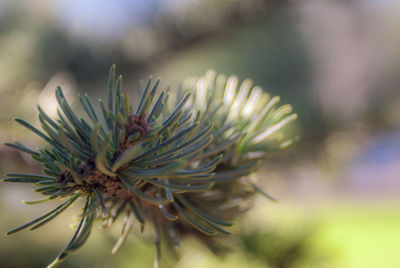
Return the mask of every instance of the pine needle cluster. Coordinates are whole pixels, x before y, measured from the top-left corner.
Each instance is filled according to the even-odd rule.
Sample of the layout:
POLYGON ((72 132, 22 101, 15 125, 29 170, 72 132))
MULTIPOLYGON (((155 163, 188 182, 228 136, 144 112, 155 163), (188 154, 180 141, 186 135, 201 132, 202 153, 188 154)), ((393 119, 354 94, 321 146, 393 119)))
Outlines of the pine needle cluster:
POLYGON ((174 95, 166 89, 158 94, 159 80, 153 82, 150 77, 144 86, 136 108, 131 104, 128 93, 123 90, 121 75, 116 79, 114 65, 108 78, 108 99, 106 103, 99 99, 97 108, 87 94, 78 97, 86 114, 80 117, 74 111, 64 96, 60 86, 56 90, 56 98, 60 108, 57 119, 52 119, 38 106, 41 131, 22 119, 14 120, 39 136, 47 143, 45 147, 33 150, 18 142, 6 145, 28 154, 43 166, 43 174, 7 173, 4 182, 31 183, 35 186, 34 191, 43 194, 45 199, 24 203, 33 204, 62 199, 62 203, 49 212, 6 233, 12 234, 25 229, 34 230, 50 222, 74 203, 82 203, 80 221, 72 238, 58 256, 48 267, 55 267, 72 253, 79 249, 87 241, 96 219, 102 221, 104 226, 110 226, 121 217, 125 218, 121 235, 112 251, 116 253, 124 243, 134 224, 139 224, 143 229, 147 222, 152 222, 157 253, 157 265, 161 252, 161 238, 174 247, 179 247, 179 237, 186 234, 193 234, 202 238, 215 236, 219 233, 227 234, 232 221, 243 211, 246 200, 258 192, 272 199, 249 179, 249 175, 256 171, 260 164, 270 153, 281 149, 291 144, 294 139, 286 138, 282 129, 296 118, 290 105, 278 105, 279 97, 271 97, 247 79, 238 86, 238 78, 234 76, 217 75, 211 70, 203 77, 186 79, 174 95))

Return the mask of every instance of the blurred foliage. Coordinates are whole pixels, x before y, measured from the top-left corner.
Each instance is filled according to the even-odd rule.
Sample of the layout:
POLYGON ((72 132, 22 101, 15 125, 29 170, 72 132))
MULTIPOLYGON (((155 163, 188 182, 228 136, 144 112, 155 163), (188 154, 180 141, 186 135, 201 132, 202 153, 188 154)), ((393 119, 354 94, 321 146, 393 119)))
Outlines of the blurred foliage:
POLYGON ((298 266, 298 263, 303 261, 309 257, 310 253, 306 252, 308 249, 307 240, 309 235, 307 231, 296 233, 287 231, 281 232, 273 229, 271 230, 265 230, 241 233, 240 238, 244 252, 250 255, 250 257, 254 257, 258 259, 269 267, 282 268, 286 268, 298 266))

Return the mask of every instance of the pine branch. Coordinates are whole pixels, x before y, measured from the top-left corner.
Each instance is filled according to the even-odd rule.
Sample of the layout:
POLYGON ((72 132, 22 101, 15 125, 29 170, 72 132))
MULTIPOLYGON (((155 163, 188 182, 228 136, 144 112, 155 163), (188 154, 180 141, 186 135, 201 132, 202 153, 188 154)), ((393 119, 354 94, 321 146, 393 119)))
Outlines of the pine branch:
POLYGON ((44 174, 8 173, 3 182, 33 183, 36 192, 43 194, 46 198, 36 201, 30 201, 25 204, 36 204, 57 199, 66 200, 50 212, 6 233, 11 234, 27 228, 34 230, 49 222, 82 197, 86 200, 81 216, 81 221, 73 237, 62 252, 48 267, 54 267, 82 246, 89 237, 95 219, 100 219, 110 227, 122 213, 126 215, 126 224, 112 253, 117 252, 125 242, 133 225, 137 222, 143 228, 147 221, 152 221, 154 226, 157 256, 161 256, 161 237, 167 236, 172 245, 178 245, 177 237, 190 231, 197 235, 204 234, 214 236, 219 233, 230 234, 225 228, 231 226, 231 222, 240 212, 234 202, 239 199, 248 200, 253 194, 258 192, 271 199, 261 188, 248 180, 240 180, 256 171, 260 162, 270 153, 285 147, 294 141, 290 138, 285 138, 282 129, 297 117, 289 105, 278 106, 279 97, 271 98, 258 87, 252 87, 251 80, 245 80, 238 88, 238 80, 234 75, 228 78, 210 71, 203 77, 185 80, 177 94, 178 98, 172 98, 168 92, 163 91, 157 95, 159 80, 148 79, 143 89, 136 110, 129 102, 129 95, 123 92, 121 75, 116 79, 114 64, 110 71, 107 87, 107 105, 100 99, 98 110, 87 94, 78 97, 89 122, 77 115, 69 104, 60 87, 56 88, 56 98, 61 109, 57 119, 52 119, 38 106, 42 132, 20 118, 17 122, 42 138, 49 146, 33 150, 17 142, 4 145, 28 154, 42 165, 44 174))

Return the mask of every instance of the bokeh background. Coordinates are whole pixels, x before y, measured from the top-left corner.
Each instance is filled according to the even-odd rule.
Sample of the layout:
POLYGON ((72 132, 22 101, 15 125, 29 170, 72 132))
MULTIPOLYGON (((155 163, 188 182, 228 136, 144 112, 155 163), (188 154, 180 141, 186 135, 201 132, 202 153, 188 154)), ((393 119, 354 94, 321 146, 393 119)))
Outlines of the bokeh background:
MULTIPOLYGON (((233 236, 220 238, 230 248, 224 256, 215 256, 198 242, 188 237, 180 248, 181 259, 165 259, 165 267, 263 267, 280 268, 303 267, 400 267, 400 2, 395 0, 306 0, 302 1, 268 0, 54 0, 0 0, 0 142, 20 140, 34 147, 41 141, 11 121, 14 116, 36 123, 36 105, 40 104, 50 115, 56 112, 54 93, 55 85, 60 84, 72 102, 76 93, 85 92, 97 97, 103 97, 108 68, 115 62, 124 79, 124 88, 134 94, 139 88, 139 81, 151 74, 162 77, 162 86, 170 85, 172 89, 187 75, 203 75, 208 68, 227 74, 237 74, 240 79, 251 78, 267 92, 281 96, 282 102, 292 104, 299 117, 293 130, 300 138, 297 144, 270 157, 257 175, 259 184, 280 202, 273 203, 258 196, 253 209, 237 221, 233 236)), ((45 227, 34 232, 25 231, 10 237, 0 236, 0 267, 44 267, 58 254, 74 231, 69 227, 76 210, 72 209, 45 227)), ((110 252, 118 231, 106 232, 97 227, 84 249, 65 262, 61 267, 152 267, 155 251, 147 236, 133 235, 118 256, 113 257, 110 252)), ((29 186, 1 183, 0 188, 0 233, 46 212, 50 205, 25 206, 20 201, 38 199, 29 186)), ((20 170, 33 171, 39 167, 24 155, 0 146, 0 173, 20 170)))

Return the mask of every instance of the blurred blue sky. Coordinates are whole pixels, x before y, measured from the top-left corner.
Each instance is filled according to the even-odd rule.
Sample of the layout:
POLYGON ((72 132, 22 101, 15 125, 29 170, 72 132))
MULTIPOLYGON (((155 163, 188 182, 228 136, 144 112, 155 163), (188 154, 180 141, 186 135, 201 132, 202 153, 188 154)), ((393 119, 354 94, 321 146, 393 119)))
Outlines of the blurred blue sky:
POLYGON ((150 21, 154 20, 161 1, 159 0, 118 0, 114 1, 100 0, 57 0, 55 7, 55 13, 60 23, 71 30, 75 33, 92 38, 120 38, 125 34, 128 28, 138 26, 142 26, 150 21))

